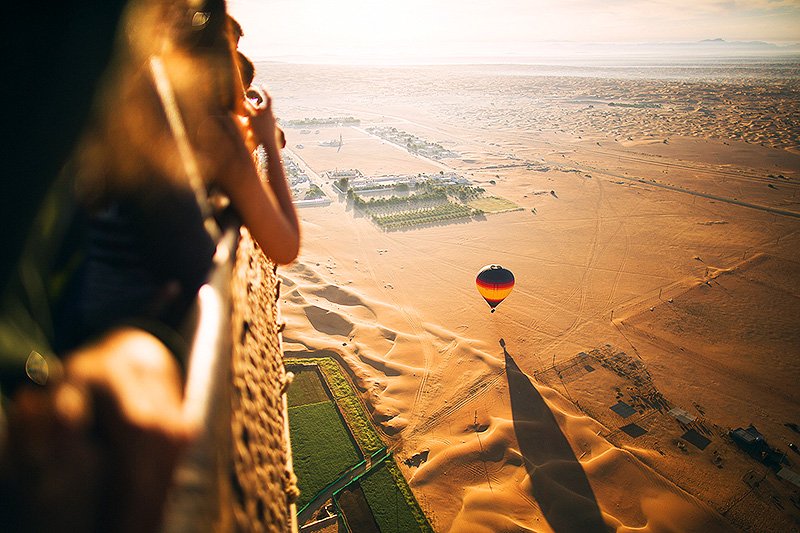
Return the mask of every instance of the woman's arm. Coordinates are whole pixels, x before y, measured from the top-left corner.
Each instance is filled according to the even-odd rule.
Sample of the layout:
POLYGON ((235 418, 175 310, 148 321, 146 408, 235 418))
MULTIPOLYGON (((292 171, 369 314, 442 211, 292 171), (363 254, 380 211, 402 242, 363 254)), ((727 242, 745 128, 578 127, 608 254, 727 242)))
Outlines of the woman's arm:
POLYGON ((268 94, 264 93, 266 100, 261 107, 255 107, 246 100, 246 104, 250 113, 249 123, 257 141, 265 148, 267 155, 267 172, 268 178, 267 183, 278 201, 284 215, 295 230, 297 245, 299 250, 299 223, 284 170, 280 150, 285 146, 285 142, 282 131, 277 127, 271 104, 271 98, 268 94))
POLYGON ((220 155, 224 154, 216 172, 216 182, 230 198, 242 221, 266 255, 278 264, 288 264, 298 256, 300 239, 299 224, 280 156, 280 148, 277 141, 275 120, 268 100, 263 107, 249 106, 249 122, 257 141, 265 147, 268 160, 268 179, 265 183, 260 179, 251 155, 247 148, 241 132, 232 116, 219 117, 215 134, 209 136, 207 131, 202 137, 205 152, 215 159, 220 155))

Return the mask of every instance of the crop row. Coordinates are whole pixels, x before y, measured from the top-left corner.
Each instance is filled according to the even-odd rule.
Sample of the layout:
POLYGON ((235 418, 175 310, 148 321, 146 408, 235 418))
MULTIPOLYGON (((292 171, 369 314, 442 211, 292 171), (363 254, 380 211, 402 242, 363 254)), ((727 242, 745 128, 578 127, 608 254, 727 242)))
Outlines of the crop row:
POLYGON ((466 218, 483 213, 482 211, 458 204, 452 203, 447 203, 428 209, 423 209, 399 213, 395 213, 386 215, 377 215, 372 217, 373 221, 382 228, 388 230, 392 230, 421 225, 442 222, 455 219, 466 218))
POLYGON ((412 205, 419 202, 440 201, 447 201, 447 193, 443 190, 432 190, 418 193, 407 196, 396 196, 373 198, 366 200, 356 194, 353 198, 354 205, 359 208, 365 210, 398 206, 412 205))

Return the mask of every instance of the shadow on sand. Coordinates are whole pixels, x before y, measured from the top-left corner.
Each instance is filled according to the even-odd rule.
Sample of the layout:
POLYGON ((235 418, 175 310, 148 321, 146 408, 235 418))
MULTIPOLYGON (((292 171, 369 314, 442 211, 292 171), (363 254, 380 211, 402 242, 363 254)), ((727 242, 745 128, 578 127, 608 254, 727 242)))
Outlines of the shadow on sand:
POLYGON ((557 532, 602 532, 610 529, 604 521, 593 492, 583 469, 545 401, 526 375, 519 368, 501 339, 500 343, 504 350, 514 429, 531 483, 531 492, 549 525, 557 532))

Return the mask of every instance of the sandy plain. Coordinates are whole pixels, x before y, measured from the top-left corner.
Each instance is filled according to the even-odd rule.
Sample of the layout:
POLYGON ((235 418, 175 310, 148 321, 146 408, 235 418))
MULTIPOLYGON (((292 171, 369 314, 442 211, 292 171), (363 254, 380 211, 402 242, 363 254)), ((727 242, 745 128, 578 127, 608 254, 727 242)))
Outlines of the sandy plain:
MULTIPOLYGON (((791 531, 800 527, 799 490, 736 448, 726 432, 753 423, 777 449, 800 439, 785 423, 800 423, 800 232, 799 82, 795 71, 697 72, 537 71, 529 67, 323 67, 266 63, 257 65, 283 119, 353 115, 362 121, 359 127, 320 128, 318 133, 287 129, 287 157, 295 158, 335 201, 327 207, 301 209, 304 244, 296 264, 280 269, 286 355, 329 354, 345 365, 387 443, 394 451, 413 490, 437 531, 791 531), (386 233, 352 210, 320 174, 335 169, 356 168, 369 175, 453 170, 525 209, 465 222, 386 233), (438 162, 417 157, 364 131, 370 125, 391 125, 461 154, 438 162), (493 315, 475 290, 474 275, 487 263, 499 263, 515 272, 515 290, 493 315), (690 429, 711 441, 703 450, 680 438, 690 429), (609 409, 622 400, 636 411, 625 419, 609 409), (681 408, 695 421, 680 423, 666 411, 681 408), (633 422, 646 432, 635 438, 621 428, 633 422), (342 135, 341 149, 318 145, 342 135)), ((788 450, 788 461, 800 465, 800 457, 788 450)))

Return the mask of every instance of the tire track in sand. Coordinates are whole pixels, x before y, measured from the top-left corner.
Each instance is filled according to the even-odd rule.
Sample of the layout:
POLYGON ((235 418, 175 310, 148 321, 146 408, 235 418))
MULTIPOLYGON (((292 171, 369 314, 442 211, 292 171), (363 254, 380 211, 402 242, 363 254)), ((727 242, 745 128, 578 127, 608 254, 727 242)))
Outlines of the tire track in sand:
POLYGON ((414 432, 420 432, 425 433, 436 427, 439 423, 487 393, 499 380, 505 376, 505 368, 501 368, 493 372, 477 377, 469 386, 460 389, 456 401, 445 406, 436 411, 425 419, 424 421, 414 428, 414 432))
POLYGON ((591 241, 589 253, 578 287, 580 294, 577 311, 571 324, 550 343, 534 354, 539 358, 555 349, 569 339, 572 334, 579 328, 585 315, 586 301, 588 297, 588 291, 586 285, 586 281, 588 277, 599 257, 598 252, 599 239, 602 228, 603 219, 602 212, 602 204, 605 196, 603 187, 600 180, 595 180, 598 185, 597 198, 595 206, 595 227, 591 241))
MULTIPOLYGON (((423 357, 423 365, 419 384, 408 417, 411 425, 417 416, 418 407, 422 399, 434 359, 432 352, 432 340, 431 335, 425 327, 417 312, 408 306, 406 301, 401 301, 394 290, 386 287, 378 277, 372 260, 364 244, 362 229, 356 223, 356 235, 359 248, 362 252, 361 256, 368 270, 369 275, 379 289, 401 314, 409 326, 414 337, 418 340, 423 357)), ((397 282, 389 269, 385 269, 383 273, 393 287, 397 282)))

